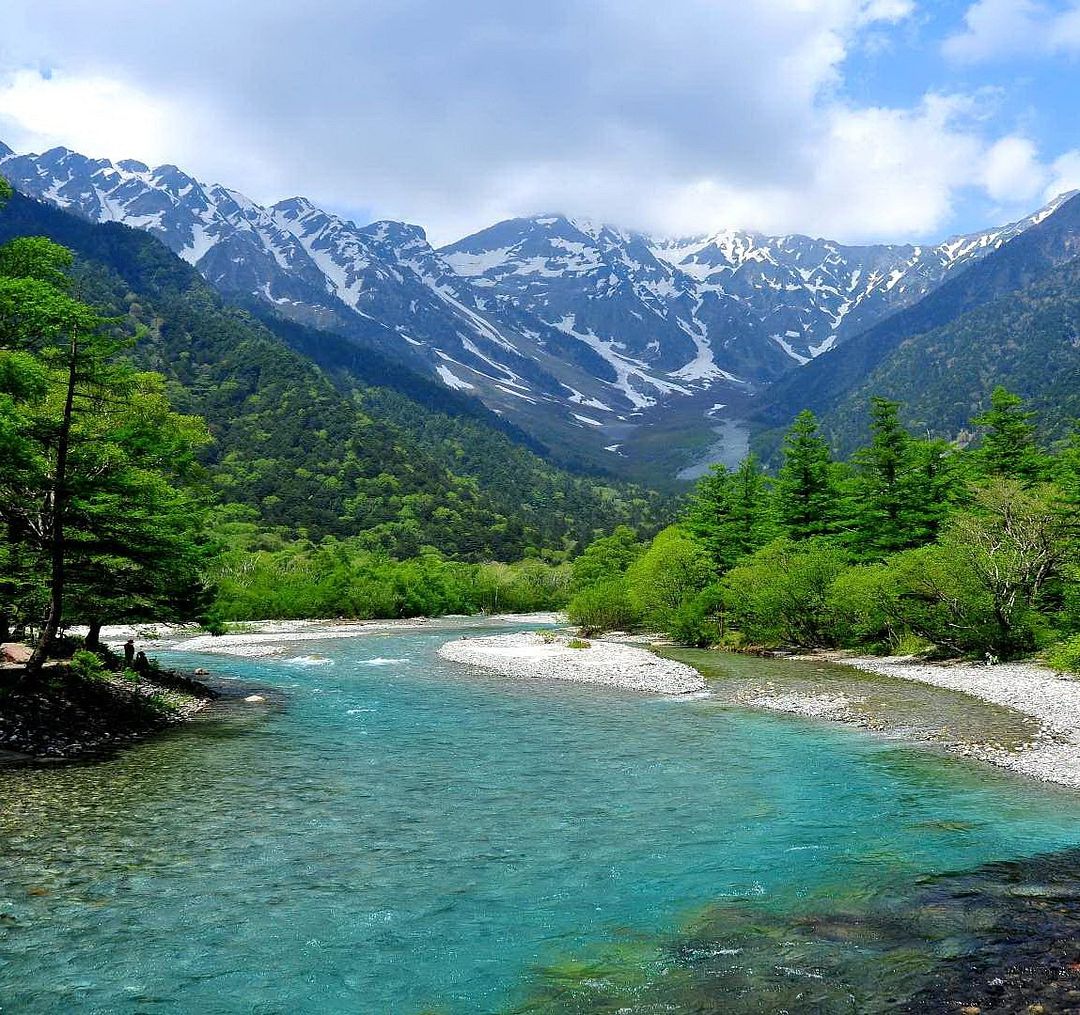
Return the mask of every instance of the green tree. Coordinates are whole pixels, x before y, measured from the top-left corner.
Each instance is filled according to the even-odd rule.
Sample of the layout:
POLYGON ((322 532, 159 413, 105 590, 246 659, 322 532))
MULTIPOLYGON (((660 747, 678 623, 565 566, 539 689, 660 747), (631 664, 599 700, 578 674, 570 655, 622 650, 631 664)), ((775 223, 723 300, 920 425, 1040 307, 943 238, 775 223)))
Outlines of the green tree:
POLYGON ((944 441, 918 441, 908 433, 899 418, 900 403, 875 396, 871 401, 871 444, 857 451, 853 458, 856 470, 854 508, 855 539, 862 554, 869 557, 880 557, 929 542, 935 538, 955 493, 951 449, 944 441))
POLYGON ((830 594, 833 583, 847 566, 847 554, 831 540, 819 537, 796 542, 784 539, 774 541, 727 574, 722 580, 730 623, 752 642, 768 645, 793 644, 808 647, 818 647, 835 644, 837 640, 837 625, 830 594))
POLYGON ((1026 485, 1034 484, 1043 477, 1046 462, 1037 445, 1037 431, 1034 422, 1034 413, 1024 409, 1024 402, 1021 397, 998 385, 992 392, 989 409, 972 420, 972 424, 981 429, 981 442, 975 456, 975 462, 983 475, 1005 477, 1026 485))
POLYGON ((1025 487, 1015 481, 999 478, 976 494, 971 509, 951 518, 938 544, 897 555, 887 563, 899 593, 902 621, 908 629, 953 652, 1013 656, 1031 651, 1052 634, 1052 622, 1071 553, 1050 490, 1025 487))
POLYGON ((773 536, 773 526, 771 492, 759 461, 755 455, 749 455, 733 473, 721 465, 715 465, 698 483, 684 513, 683 523, 687 530, 706 547, 720 572, 728 570, 741 559, 762 546, 773 536))
POLYGON ((627 580, 630 603, 646 624, 658 629, 665 629, 680 606, 707 585, 714 575, 714 568, 706 550, 678 526, 668 526, 656 536, 646 552, 632 564, 627 573, 627 580))
POLYGON ((39 673, 73 607, 89 620, 93 637, 106 610, 119 617, 164 615, 194 608, 202 553, 198 551, 199 503, 182 488, 184 470, 193 466, 195 452, 207 442, 203 424, 170 412, 160 379, 136 373, 119 355, 127 343, 111 323, 67 292, 71 252, 42 238, 22 238, 0 247, 0 448, 13 462, 0 481, 0 519, 5 523, 5 562, 13 566, 3 591, 16 593, 0 624, 9 627, 8 613, 38 605, 44 615, 28 670, 39 673))
POLYGON ((617 526, 610 536, 601 537, 593 541, 572 563, 572 589, 578 591, 603 582, 607 582, 624 575, 631 564, 641 555, 645 547, 638 539, 637 533, 628 526, 617 526))
POLYGON ((794 541, 837 532, 841 516, 841 500, 830 450, 827 441, 821 436, 816 418, 810 410, 803 410, 785 436, 783 444, 783 462, 779 471, 775 489, 777 515, 788 536, 794 541))
POLYGON ((606 631, 631 629, 637 625, 640 619, 640 612, 631 601, 625 577, 617 575, 582 589, 572 597, 567 607, 567 614, 570 622, 580 627, 586 636, 606 631))

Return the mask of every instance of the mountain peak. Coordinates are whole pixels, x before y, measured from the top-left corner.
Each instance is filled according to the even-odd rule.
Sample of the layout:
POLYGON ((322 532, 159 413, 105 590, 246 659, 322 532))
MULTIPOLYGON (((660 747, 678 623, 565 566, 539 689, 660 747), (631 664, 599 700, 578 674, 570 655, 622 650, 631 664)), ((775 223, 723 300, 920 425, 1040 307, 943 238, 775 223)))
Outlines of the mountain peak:
POLYGON ((314 213, 325 214, 308 199, 302 196, 294 196, 275 203, 270 210, 281 214, 288 218, 299 218, 314 213))
POLYGON ((0 140, 0 159, 6 158, 10 156, 14 155, 14 151, 0 140))
POLYGON ((427 243, 426 231, 418 225, 392 220, 379 220, 359 229, 358 232, 378 242, 389 242, 396 245, 400 245, 404 243, 427 243))

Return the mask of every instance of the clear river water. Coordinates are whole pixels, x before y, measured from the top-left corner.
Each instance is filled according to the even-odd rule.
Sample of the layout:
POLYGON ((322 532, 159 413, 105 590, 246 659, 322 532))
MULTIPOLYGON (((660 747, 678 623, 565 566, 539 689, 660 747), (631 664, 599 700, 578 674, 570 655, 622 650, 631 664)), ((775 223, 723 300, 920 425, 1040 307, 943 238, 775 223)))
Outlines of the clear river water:
POLYGON ((9 1013, 452 1013, 515 1011, 889 1011, 889 992, 916 986, 934 963, 962 948, 973 928, 922 899, 929 880, 991 861, 1046 853, 1080 844, 1080 797, 892 739, 816 722, 750 712, 709 698, 669 699, 569 684, 515 684, 437 660, 436 646, 463 631, 446 624, 285 646, 281 657, 163 656, 170 663, 208 666, 223 682, 255 682, 266 703, 226 700, 187 726, 96 763, 0 770, 0 1012, 9 1013), (850 928, 919 910, 922 932, 892 929, 852 942, 850 928), (710 1008, 698 999, 702 989, 730 990, 729 1000, 710 1008), (711 989, 693 965, 708 960, 711 989))

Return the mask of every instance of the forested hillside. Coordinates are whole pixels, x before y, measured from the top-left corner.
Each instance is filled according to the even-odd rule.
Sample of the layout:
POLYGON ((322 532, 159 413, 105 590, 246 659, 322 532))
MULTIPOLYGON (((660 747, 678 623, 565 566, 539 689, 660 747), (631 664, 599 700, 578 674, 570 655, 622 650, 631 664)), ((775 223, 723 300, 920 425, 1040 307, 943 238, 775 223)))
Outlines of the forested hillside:
POLYGON ((910 424, 948 438, 963 437, 968 420, 989 403, 989 393, 1000 382, 1026 397, 1041 418, 1047 439, 1061 438, 1067 431, 1071 420, 1080 416, 1080 261, 1072 261, 1048 272, 1032 285, 999 298, 946 324, 903 342, 892 355, 851 390, 822 423, 838 448, 851 449, 865 430, 865 406, 872 394, 905 399, 904 418, 910 424))
MULTIPOLYGON (((463 559, 516 559, 542 549, 562 551, 622 522, 650 527, 658 499, 637 489, 568 474, 551 466, 514 439, 489 412, 364 349, 355 354, 366 366, 325 371, 289 347, 289 341, 318 342, 320 333, 294 329, 282 336, 248 312, 225 305, 197 273, 150 236, 116 224, 93 225, 16 194, 0 217, 0 242, 19 235, 45 235, 75 251, 75 294, 108 315, 122 317, 122 330, 137 339, 132 355, 140 367, 164 374, 172 403, 182 412, 204 417, 214 440, 202 454, 214 488, 225 503, 245 506, 252 521, 317 540, 324 536, 359 537, 366 547, 408 557, 427 545, 463 559)), ((343 341, 326 335, 328 348, 343 341)))
MULTIPOLYGON (((775 384, 753 418, 760 430, 757 447, 771 457, 778 447, 782 430, 798 412, 807 407, 819 416, 823 430, 845 455, 869 434, 864 417, 860 417, 868 392, 911 400, 911 416, 937 432, 968 417, 996 384, 1012 385, 1048 405, 1055 378, 1052 369, 1028 370, 1025 380, 1013 380, 1012 369, 1026 354, 1006 356, 997 364, 980 341, 961 342, 962 335, 974 338, 972 327, 995 327, 989 345, 1024 345, 1026 335, 1007 335, 995 322, 1007 307, 1024 304, 1023 291, 1047 278, 1048 286, 1036 299, 1051 314, 1048 297, 1066 295, 1068 273, 1055 276, 1053 272, 1080 255, 1080 195, 1065 202, 1049 216, 941 286, 912 307, 900 311, 775 384), (912 376, 903 363, 914 355, 931 376, 919 373, 917 387, 890 388, 888 383, 912 376), (984 378, 979 391, 971 390, 962 378, 981 372, 984 378), (939 393, 922 399, 919 393, 925 383, 938 384, 939 393), (960 379, 955 391, 939 378, 954 371, 960 379), (985 307, 985 315, 966 317, 985 307), (956 337, 938 344, 946 333, 956 337)), ((1080 360, 1080 351, 1067 344, 1055 354, 1055 362, 1080 360)))

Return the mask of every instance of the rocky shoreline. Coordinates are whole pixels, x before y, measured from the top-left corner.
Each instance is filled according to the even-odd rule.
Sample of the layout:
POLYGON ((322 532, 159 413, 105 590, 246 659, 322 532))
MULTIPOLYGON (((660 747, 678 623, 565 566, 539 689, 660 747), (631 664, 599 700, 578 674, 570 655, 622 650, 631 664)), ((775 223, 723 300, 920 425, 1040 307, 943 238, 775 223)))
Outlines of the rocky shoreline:
POLYGON ((511 678, 530 680, 555 680, 602 685, 640 692, 677 695, 706 691, 706 683, 698 672, 686 664, 660 658, 645 649, 614 642, 588 641, 552 632, 524 633, 460 639, 444 643, 437 652, 441 658, 495 672, 511 678))
POLYGON ((26 684, 18 670, 6 666, 0 673, 0 763, 22 763, 41 760, 68 760, 95 757, 192 718, 218 696, 212 689, 193 679, 163 671, 133 683, 115 674, 97 679, 80 678, 63 665, 48 666, 40 683, 26 684))
MULTIPOLYGON (((837 652, 825 652, 807 656, 788 657, 793 661, 824 662, 891 679, 926 685, 957 693, 1012 712, 1030 723, 1032 732, 1023 742, 1006 748, 990 743, 920 737, 911 732, 911 739, 932 739, 948 751, 1043 781, 1074 788, 1080 787, 1080 681, 1031 662, 986 664, 963 661, 929 662, 916 656, 863 657, 837 652)), ((776 693, 767 687, 743 696, 739 703, 747 707, 843 723, 879 733, 887 726, 869 721, 860 707, 861 699, 836 693, 825 678, 818 689, 796 693, 776 693)))

